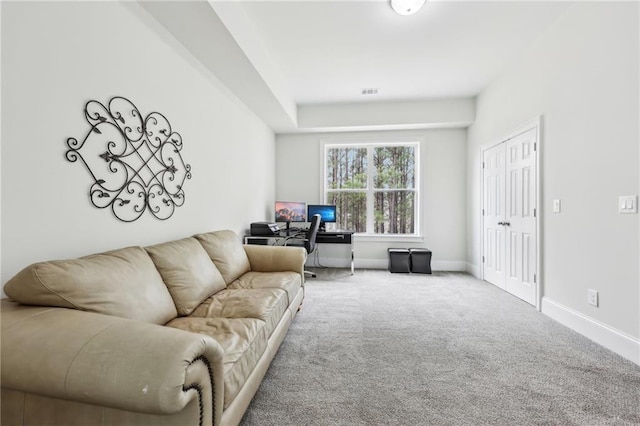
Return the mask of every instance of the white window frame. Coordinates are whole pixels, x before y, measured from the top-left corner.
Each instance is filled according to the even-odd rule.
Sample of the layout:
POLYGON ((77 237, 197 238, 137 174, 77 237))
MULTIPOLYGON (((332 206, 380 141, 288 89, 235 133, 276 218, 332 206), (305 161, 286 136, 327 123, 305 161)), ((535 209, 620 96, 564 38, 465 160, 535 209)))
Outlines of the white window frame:
POLYGON ((388 140, 373 139, 369 140, 344 140, 322 141, 321 146, 322 163, 320 191, 323 202, 327 204, 327 150, 333 148, 345 148, 349 147, 358 148, 367 148, 367 162, 368 166, 367 175, 367 187, 364 189, 342 190, 346 192, 350 191, 357 192, 366 192, 367 200, 367 233, 355 233, 359 237, 365 237, 369 240, 376 240, 385 241, 389 240, 422 241, 421 222, 422 208, 421 177, 421 156, 420 151, 421 141, 417 138, 404 139, 400 137, 388 140), (373 163, 373 149, 369 148, 400 146, 409 146, 414 148, 414 189, 407 189, 414 191, 414 234, 382 234, 371 232, 374 228, 374 192, 381 192, 394 191, 399 189, 375 189, 373 186, 375 173, 370 173, 373 163))

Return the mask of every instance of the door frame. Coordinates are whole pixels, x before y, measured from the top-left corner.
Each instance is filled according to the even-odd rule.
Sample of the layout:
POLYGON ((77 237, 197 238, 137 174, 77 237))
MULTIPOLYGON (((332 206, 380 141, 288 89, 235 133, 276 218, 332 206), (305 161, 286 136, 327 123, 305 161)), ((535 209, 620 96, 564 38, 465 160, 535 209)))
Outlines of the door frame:
POLYGON ((479 261, 480 269, 480 278, 484 281, 484 262, 485 252, 484 229, 484 216, 483 211, 485 198, 484 183, 484 173, 483 164, 485 151, 509 140, 523 133, 531 130, 535 130, 536 138, 536 192, 535 196, 536 212, 536 262, 535 283, 536 289, 535 306, 538 311, 541 311, 542 290, 543 286, 542 277, 542 244, 543 240, 542 229, 542 210, 541 206, 542 192, 541 160, 542 146, 542 116, 539 115, 517 127, 505 136, 493 142, 480 146, 479 171, 480 177, 479 181, 480 189, 480 207, 478 213, 480 217, 480 257, 479 261))

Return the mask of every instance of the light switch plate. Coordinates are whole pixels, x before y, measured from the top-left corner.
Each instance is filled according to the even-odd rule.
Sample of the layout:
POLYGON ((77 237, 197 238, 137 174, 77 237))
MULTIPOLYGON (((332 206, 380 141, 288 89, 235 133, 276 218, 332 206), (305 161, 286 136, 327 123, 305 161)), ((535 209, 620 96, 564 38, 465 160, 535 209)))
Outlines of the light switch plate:
POLYGON ((631 196, 619 196, 618 209, 619 213, 623 213, 625 214, 629 213, 633 214, 638 212, 638 199, 636 195, 631 196))
POLYGON ((561 210, 561 200, 557 199, 555 199, 553 200, 552 209, 554 213, 559 213, 561 210))

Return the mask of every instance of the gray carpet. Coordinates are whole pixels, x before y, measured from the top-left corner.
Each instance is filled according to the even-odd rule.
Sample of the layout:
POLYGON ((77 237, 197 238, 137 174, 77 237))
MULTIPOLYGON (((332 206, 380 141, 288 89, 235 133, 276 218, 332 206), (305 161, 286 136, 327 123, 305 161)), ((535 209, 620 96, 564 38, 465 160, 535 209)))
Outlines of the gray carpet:
POLYGON ((304 304, 242 421, 244 425, 640 425, 640 367, 609 351, 539 313, 531 306, 489 284, 462 273, 436 273, 432 275, 392 274, 386 271, 360 270, 353 276, 341 269, 319 269, 318 279, 308 279, 304 304))

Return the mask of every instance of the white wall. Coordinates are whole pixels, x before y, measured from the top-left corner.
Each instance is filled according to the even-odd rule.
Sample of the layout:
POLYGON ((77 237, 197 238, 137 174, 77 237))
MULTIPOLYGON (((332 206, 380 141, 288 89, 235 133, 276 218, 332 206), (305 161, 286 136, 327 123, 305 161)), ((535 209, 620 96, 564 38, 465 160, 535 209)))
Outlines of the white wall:
MULTIPOLYGON (((415 138, 421 141, 421 182, 423 190, 422 241, 393 241, 367 240, 363 237, 356 239, 355 249, 356 267, 388 268, 387 247, 426 247, 433 251, 432 266, 433 270, 465 270, 466 164, 466 130, 460 129, 402 131, 296 134, 278 135, 276 139, 277 172, 276 177, 276 198, 285 201, 304 201, 308 203, 322 203, 321 168, 323 163, 321 148, 322 141, 330 142, 338 140, 369 141, 415 138)), ((339 247, 324 245, 320 247, 322 263, 328 266, 340 266, 339 261, 344 258, 339 247)))
POLYGON ((473 122, 475 115, 475 100, 472 96, 468 98, 444 99, 365 102, 306 105, 300 105, 298 109, 298 127, 309 132, 346 131, 361 131, 364 126, 367 130, 392 129, 454 128, 466 127, 473 122))
POLYGON ((480 150, 482 145, 495 142, 521 124, 538 115, 542 115, 542 198, 541 202, 543 311, 606 345, 597 335, 600 331, 619 341, 608 345, 639 363, 640 311, 640 264, 639 216, 617 214, 617 196, 639 194, 639 159, 639 14, 637 2, 583 2, 572 6, 520 59, 478 96, 476 121, 468 130, 468 230, 467 257, 473 271, 479 270, 480 248, 479 210, 480 206, 480 150), (600 295, 600 307, 587 305, 587 289, 597 289, 600 295), (551 213, 552 199, 561 199, 562 213, 551 213))
POLYGON ((229 92, 136 4, 109 2, 2 2, 2 284, 29 263, 48 259, 74 257, 130 245, 146 245, 217 229, 231 229, 241 234, 255 218, 263 216, 273 205, 275 173, 275 137, 272 131, 229 92), (183 159, 192 166, 192 179, 185 182, 186 201, 169 220, 161 221, 146 213, 134 223, 122 223, 110 211, 93 208, 88 199, 90 176, 81 163, 70 163, 65 158, 67 137, 83 138, 89 127, 83 116, 84 103, 91 99, 106 102, 116 94, 130 98, 143 115, 156 111, 162 112, 184 140, 183 159))

